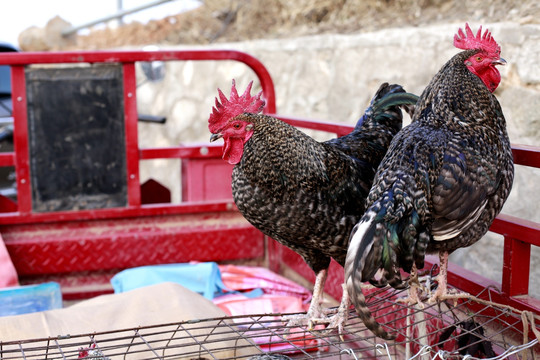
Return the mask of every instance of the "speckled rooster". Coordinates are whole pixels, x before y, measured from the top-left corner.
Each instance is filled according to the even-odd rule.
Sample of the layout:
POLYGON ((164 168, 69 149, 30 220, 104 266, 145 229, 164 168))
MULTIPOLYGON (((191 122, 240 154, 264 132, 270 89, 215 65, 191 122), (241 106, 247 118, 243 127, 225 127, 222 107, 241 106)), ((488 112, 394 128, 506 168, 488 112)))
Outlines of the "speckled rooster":
POLYGON ((224 138, 223 159, 234 165, 232 176, 232 187, 234 200, 238 208, 247 220, 264 233, 300 254, 316 275, 313 297, 307 314, 291 320, 288 324, 312 326, 317 323, 326 323, 330 327, 341 327, 344 320, 342 316, 350 303, 345 293, 339 316, 327 317, 320 304, 328 267, 332 258, 344 265, 351 230, 364 212, 364 203, 372 182, 377 167, 383 157, 392 138, 402 128, 402 115, 401 108, 416 103, 417 96, 405 93, 401 86, 384 84, 379 88, 370 105, 351 133, 345 136, 324 142, 319 142, 281 120, 259 113, 265 104, 260 95, 250 96, 251 83, 243 94, 239 96, 233 80, 230 100, 219 89, 219 98, 209 118, 209 129, 212 134, 211 141, 224 138))
POLYGON ((360 283, 368 281, 378 285, 404 286, 399 270, 411 273, 411 279, 415 278, 416 270, 424 267, 424 254, 438 252, 440 256, 440 273, 437 280, 438 286, 430 301, 443 299, 447 292, 446 275, 448 254, 457 249, 471 245, 483 236, 502 207, 510 192, 514 173, 512 153, 502 110, 493 93, 502 79, 495 65, 504 65, 505 61, 500 56, 500 48, 487 29, 482 35, 481 26, 475 36, 467 23, 465 33, 461 28, 454 38, 454 45, 463 50, 446 63, 431 81, 420 97, 410 125, 401 130, 394 138, 378 169, 366 203, 366 212, 352 233, 345 266, 345 282, 356 311, 369 329, 382 338, 389 339, 393 337, 373 317, 366 305, 360 283))

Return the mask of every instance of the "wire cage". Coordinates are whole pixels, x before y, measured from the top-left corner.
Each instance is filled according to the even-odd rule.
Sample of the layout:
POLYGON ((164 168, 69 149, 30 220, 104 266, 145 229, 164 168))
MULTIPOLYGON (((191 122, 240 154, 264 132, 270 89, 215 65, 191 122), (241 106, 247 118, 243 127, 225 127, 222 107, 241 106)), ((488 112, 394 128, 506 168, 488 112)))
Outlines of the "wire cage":
POLYGON ((0 360, 13 360, 94 359, 98 360, 127 359, 309 359, 317 358, 338 359, 468 359, 483 358, 500 359, 535 358, 540 354, 539 333, 534 322, 534 315, 472 296, 459 297, 432 304, 425 303, 411 305, 402 300, 407 296, 406 290, 380 289, 368 287, 366 299, 374 315, 381 324, 396 335, 395 341, 384 341, 375 337, 352 311, 341 335, 335 330, 328 331, 318 326, 311 330, 288 327, 282 319, 285 314, 261 314, 202 319, 102 332, 72 335, 66 334, 47 338, 6 342, 0 342, 0 360))

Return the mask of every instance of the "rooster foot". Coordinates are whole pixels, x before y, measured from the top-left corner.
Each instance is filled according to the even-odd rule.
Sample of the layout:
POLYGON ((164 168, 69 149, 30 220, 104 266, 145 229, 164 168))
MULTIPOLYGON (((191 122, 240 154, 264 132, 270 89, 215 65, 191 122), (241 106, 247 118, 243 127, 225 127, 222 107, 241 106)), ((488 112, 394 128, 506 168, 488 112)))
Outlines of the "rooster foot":
POLYGON ((324 329, 325 332, 329 332, 335 329, 337 329, 339 335, 343 341, 344 327, 348 319, 349 313, 346 308, 345 310, 340 306, 337 311, 328 309, 326 312, 327 316, 323 318, 312 319, 313 324, 318 325, 327 325, 324 329), (332 312, 336 313, 332 315, 327 315, 332 312))
POLYGON ((298 327, 307 328, 308 332, 314 330, 328 332, 337 329, 339 335, 343 340, 344 327, 348 319, 350 303, 346 289, 344 288, 343 296, 340 305, 337 309, 323 309, 320 304, 314 303, 311 304, 310 308, 306 314, 289 315, 282 317, 282 320, 287 322, 287 333, 292 328, 298 327))
POLYGON ((320 312, 317 316, 313 316, 308 313, 304 314, 289 315, 282 317, 282 320, 287 322, 286 324, 287 332, 290 332, 291 329, 298 328, 306 329, 308 331, 316 331, 329 332, 335 329, 337 330, 340 337, 343 337, 344 331, 344 327, 348 319, 348 311, 342 311, 338 308, 337 312, 333 309, 327 309, 320 312), (329 316, 329 314, 335 312, 335 314, 329 316))
POLYGON ((409 285, 408 296, 405 298, 401 298, 397 299, 397 302, 404 303, 408 305, 413 305, 418 304, 419 308, 424 308, 424 305, 421 299, 421 293, 425 292, 425 288, 420 282, 418 276, 418 271, 415 264, 413 264, 409 279, 409 285))
POLYGON ((421 294, 423 293, 422 288, 421 286, 411 286, 409 289, 407 297, 400 298, 396 300, 396 302, 401 303, 403 303, 410 306, 416 305, 420 308, 424 309, 424 304, 421 298, 421 294))
POLYGON ((335 311, 331 309, 324 309, 320 306, 311 306, 307 313, 303 314, 286 315, 282 317, 282 321, 287 322, 287 328, 300 327, 306 327, 310 331, 314 329, 316 325, 327 324, 331 324, 333 316, 329 315, 335 311))
POLYGON ((281 318, 282 321, 287 323, 285 324, 287 334, 291 329, 298 328, 302 328, 311 331, 315 329, 316 325, 324 323, 325 319, 322 315, 322 313, 315 315, 309 312, 304 314, 286 315, 281 318))
POLYGON ((470 294, 465 292, 461 292, 456 289, 450 289, 444 294, 437 295, 437 293, 434 294, 429 300, 429 302, 434 303, 440 301, 453 301, 455 307, 457 304, 458 300, 463 299, 470 299, 471 295, 470 294))
POLYGON ((439 288, 437 288, 437 290, 430 296, 428 300, 428 304, 434 304, 445 300, 443 299, 448 295, 448 291, 446 289, 443 291, 439 291, 439 288))
POLYGON ((448 292, 447 287, 447 276, 448 256, 448 252, 439 252, 440 263, 439 268, 440 268, 439 273, 437 277, 437 288, 435 292, 431 295, 428 301, 429 304, 433 304, 437 302, 442 301, 445 296, 446 296, 448 292))
POLYGON ((448 252, 442 252, 439 254, 440 260, 440 269, 439 273, 437 277, 437 288, 435 292, 431 295, 428 301, 429 304, 433 304, 437 302, 448 300, 453 300, 455 305, 457 305, 457 300, 465 298, 471 298, 470 294, 460 292, 454 289, 447 289, 447 279, 448 257, 448 252))

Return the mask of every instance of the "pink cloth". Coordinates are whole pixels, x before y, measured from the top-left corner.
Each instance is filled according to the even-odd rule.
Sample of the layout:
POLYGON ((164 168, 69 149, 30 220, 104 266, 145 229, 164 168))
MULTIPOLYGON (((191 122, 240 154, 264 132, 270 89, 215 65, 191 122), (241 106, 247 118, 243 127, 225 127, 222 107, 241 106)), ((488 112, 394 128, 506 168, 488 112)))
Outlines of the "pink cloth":
MULTIPOLYGON (((262 289, 263 295, 256 297, 248 297, 241 293, 224 295, 213 299, 214 303, 229 315, 247 316, 251 315, 291 313, 305 312, 309 306, 311 295, 310 291, 296 283, 263 267, 228 265, 219 265, 223 283, 228 289, 243 292, 248 292, 255 289, 262 289)), ((289 343, 310 349, 306 351, 325 351, 325 347, 310 335, 301 329, 292 329, 285 342, 281 342, 283 334, 268 335, 268 331, 250 326, 248 333, 256 344, 264 351, 283 351, 289 354, 294 353, 296 348, 289 343)), ((257 319, 263 322, 268 322, 270 326, 275 326, 281 321, 280 316, 268 316, 257 319)), ((239 318, 232 321, 240 321, 236 326, 243 327, 245 319, 239 318)))
POLYGON ((249 291, 255 289, 261 289, 266 294, 280 295, 289 296, 301 299, 302 303, 308 303, 311 298, 311 292, 302 286, 294 282, 263 267, 244 266, 236 265, 219 265, 220 270, 223 283, 228 289, 240 291, 249 291))
POLYGON ((3 240, 0 234, 0 288, 9 287, 18 285, 18 280, 17 273, 14 266, 3 240))

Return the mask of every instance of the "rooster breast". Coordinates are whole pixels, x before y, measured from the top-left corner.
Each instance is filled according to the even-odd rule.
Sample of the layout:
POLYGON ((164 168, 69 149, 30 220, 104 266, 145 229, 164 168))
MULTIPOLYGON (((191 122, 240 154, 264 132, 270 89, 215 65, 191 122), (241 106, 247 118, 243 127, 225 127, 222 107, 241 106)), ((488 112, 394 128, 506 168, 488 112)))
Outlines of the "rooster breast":
POLYGON ((359 165, 358 160, 346 155, 330 146, 318 142, 286 124, 266 119, 264 128, 256 129, 252 137, 244 146, 242 161, 234 167, 232 178, 233 197, 238 208, 247 220, 264 233, 300 254, 312 269, 316 272, 328 267, 331 257, 343 265, 345 258, 350 232, 363 213, 363 205, 373 174, 366 173, 364 167, 359 165))

